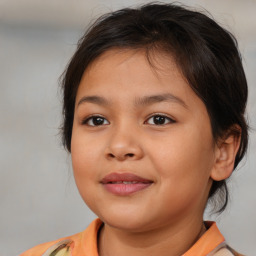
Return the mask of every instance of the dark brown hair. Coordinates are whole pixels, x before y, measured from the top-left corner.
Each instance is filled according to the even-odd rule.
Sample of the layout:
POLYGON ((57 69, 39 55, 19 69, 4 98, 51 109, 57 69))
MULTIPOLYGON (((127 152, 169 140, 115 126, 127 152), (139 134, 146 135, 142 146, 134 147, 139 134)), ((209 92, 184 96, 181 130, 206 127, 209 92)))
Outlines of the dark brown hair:
MULTIPOLYGON (((191 87, 206 106, 211 122, 213 137, 216 141, 228 132, 241 137, 241 143, 235 161, 235 169, 246 152, 248 141, 248 133, 247 124, 244 116, 247 98, 247 83, 236 41, 233 35, 216 23, 213 19, 202 13, 174 4, 151 3, 135 8, 126 8, 102 16, 92 25, 78 43, 78 47, 62 77, 62 83, 64 96, 63 109, 63 144, 70 153, 75 101, 78 87, 83 74, 87 67, 98 57, 103 53, 112 48, 131 49, 145 49, 147 56, 155 50, 162 52, 173 57, 191 87)), ((225 210, 228 200, 228 191, 225 180, 213 182, 210 193, 209 198, 219 191, 221 196, 221 205, 219 211, 225 210)))

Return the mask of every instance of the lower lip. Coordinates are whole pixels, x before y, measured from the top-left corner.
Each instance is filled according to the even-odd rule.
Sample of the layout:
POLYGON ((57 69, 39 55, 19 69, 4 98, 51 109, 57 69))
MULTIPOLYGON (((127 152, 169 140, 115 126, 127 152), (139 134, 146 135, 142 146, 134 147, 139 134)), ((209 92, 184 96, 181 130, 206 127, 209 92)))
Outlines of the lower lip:
POLYGON ((106 183, 108 184, 103 184, 103 185, 105 189, 113 194, 122 196, 126 196, 137 192, 145 189, 151 185, 153 183, 142 183, 128 184, 124 184, 106 183))

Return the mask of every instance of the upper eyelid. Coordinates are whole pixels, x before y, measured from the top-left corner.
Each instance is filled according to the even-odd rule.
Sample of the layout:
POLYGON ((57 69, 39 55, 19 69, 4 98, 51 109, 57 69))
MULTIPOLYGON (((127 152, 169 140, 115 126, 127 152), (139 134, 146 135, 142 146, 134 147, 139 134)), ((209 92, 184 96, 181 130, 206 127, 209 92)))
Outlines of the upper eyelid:
POLYGON ((154 113, 150 115, 145 119, 147 120, 152 117, 157 116, 161 116, 169 119, 175 122, 177 121, 171 116, 163 113, 154 113))
POLYGON ((152 126, 161 127, 165 127, 170 125, 176 123, 176 122, 177 121, 172 118, 166 115, 160 114, 156 114, 154 115, 153 115, 146 119, 146 120, 143 124, 152 126), (159 123, 161 124, 154 123, 155 120, 154 119, 153 123, 150 123, 149 119, 150 121, 150 119, 155 117, 156 116, 164 117, 165 119, 164 123, 159 123))
POLYGON ((82 119, 84 119, 84 120, 94 117, 100 117, 106 119, 103 115, 99 114, 90 114, 92 115, 88 115, 82 119))
POLYGON ((98 117, 102 118, 108 121, 109 123, 108 119, 103 116, 99 114, 91 114, 93 115, 86 116, 86 117, 82 119, 81 123, 84 124, 88 122, 91 118, 98 117))

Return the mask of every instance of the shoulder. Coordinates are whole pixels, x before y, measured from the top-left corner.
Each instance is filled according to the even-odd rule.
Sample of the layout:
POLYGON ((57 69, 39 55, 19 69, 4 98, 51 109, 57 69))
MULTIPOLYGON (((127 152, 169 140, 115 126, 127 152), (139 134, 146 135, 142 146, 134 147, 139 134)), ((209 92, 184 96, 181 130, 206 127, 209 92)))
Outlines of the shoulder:
POLYGON ((98 231, 102 225, 102 222, 98 219, 96 219, 83 231, 74 235, 66 237, 53 241, 41 244, 34 247, 19 255, 22 256, 70 256, 72 251, 72 256, 83 256, 85 252, 89 253, 91 255, 97 255, 97 235, 98 231))
POLYGON ((34 247, 21 254, 20 256, 44 256, 51 255, 53 256, 59 253, 58 255, 64 255, 68 256, 71 249, 73 249, 75 241, 78 240, 81 233, 79 233, 77 234, 72 236, 61 238, 57 240, 41 244, 34 247))
POLYGON ((211 255, 214 256, 246 256, 241 254, 240 254, 236 252, 236 251, 231 248, 227 246, 228 247, 222 248, 213 254, 211 255))
POLYGON ((243 254, 241 254, 237 252, 232 248, 228 246, 226 247, 232 252, 234 256, 246 256, 243 254))
POLYGON ((236 252, 231 248, 228 246, 224 237, 221 233, 217 226, 215 222, 211 222, 207 221, 209 222, 205 222, 205 227, 206 225, 207 230, 199 239, 183 256, 201 255, 214 256, 243 256, 243 255, 236 252))

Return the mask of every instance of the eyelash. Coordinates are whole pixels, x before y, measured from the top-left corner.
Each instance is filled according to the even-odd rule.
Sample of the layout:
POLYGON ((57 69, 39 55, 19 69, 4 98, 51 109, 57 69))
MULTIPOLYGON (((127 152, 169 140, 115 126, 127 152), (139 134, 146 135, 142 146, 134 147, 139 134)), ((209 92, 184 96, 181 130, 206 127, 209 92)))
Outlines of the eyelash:
POLYGON ((150 120, 152 118, 158 118, 156 117, 164 118, 165 122, 162 124, 150 124, 152 125, 163 126, 171 123, 175 123, 176 121, 168 116, 167 116, 163 114, 160 114, 156 113, 152 115, 143 123, 149 122, 147 121, 150 120), (166 123, 166 120, 168 120, 168 123, 166 123))
POLYGON ((103 122, 107 121, 109 125, 109 122, 103 117, 99 115, 93 115, 95 116, 91 116, 87 118, 85 118, 82 122, 82 124, 85 125, 94 127, 103 125, 107 125, 103 123, 103 124, 96 125, 92 125, 88 124, 91 120, 93 123, 93 119, 100 118, 102 121, 103 119, 103 122))
MULTIPOLYGON (((87 125, 93 127, 105 125, 107 125, 109 124, 109 121, 103 117, 98 115, 93 115, 95 116, 91 116, 82 121, 82 122, 83 125, 87 125), (98 124, 98 125, 94 123, 95 124, 89 124, 90 120, 91 121, 93 122, 93 118, 95 122, 97 117, 98 118, 101 119, 101 123, 103 120, 103 123, 98 124), (107 121, 108 123, 106 124, 105 121, 107 121)), ((149 125, 163 126, 171 123, 175 123, 176 121, 169 117, 165 115, 161 114, 154 114, 147 118, 147 120, 143 123, 145 124, 152 118, 162 118, 164 119, 164 123, 162 124, 151 124, 149 125), (167 124, 166 122, 167 120, 167 124)), ((159 119, 158 121, 160 121, 159 119)))

